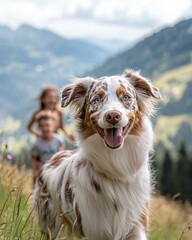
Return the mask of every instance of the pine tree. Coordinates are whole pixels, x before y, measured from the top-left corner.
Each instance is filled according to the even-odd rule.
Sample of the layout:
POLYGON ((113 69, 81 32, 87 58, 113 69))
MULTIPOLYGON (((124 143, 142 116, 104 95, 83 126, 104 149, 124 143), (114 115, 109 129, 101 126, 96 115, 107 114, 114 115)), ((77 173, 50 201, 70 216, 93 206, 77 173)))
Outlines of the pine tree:
POLYGON ((192 155, 187 157, 189 158, 188 159, 186 169, 187 169, 186 174, 187 178, 186 179, 186 188, 187 200, 191 201, 189 202, 192 203, 192 155))
POLYGON ((174 193, 173 175, 173 164, 171 156, 168 149, 165 149, 164 154, 162 169, 161 177, 160 180, 160 184, 161 188, 160 190, 163 195, 173 195, 174 193))
POLYGON ((182 141, 178 150, 178 154, 175 173, 176 188, 178 193, 180 193, 180 198, 184 203, 187 199, 188 201, 188 192, 190 192, 191 185, 190 187, 189 185, 191 177, 190 175, 189 177, 189 171, 190 165, 186 148, 184 141, 183 143, 182 141))

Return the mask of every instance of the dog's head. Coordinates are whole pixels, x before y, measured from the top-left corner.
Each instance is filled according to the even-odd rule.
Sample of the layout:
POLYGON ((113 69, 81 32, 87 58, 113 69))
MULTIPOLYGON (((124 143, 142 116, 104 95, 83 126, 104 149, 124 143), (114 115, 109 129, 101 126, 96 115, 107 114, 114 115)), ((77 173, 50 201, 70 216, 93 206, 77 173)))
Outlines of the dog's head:
POLYGON ((84 78, 76 79, 75 83, 69 85, 62 90, 62 107, 65 107, 70 104, 74 107, 74 116, 77 121, 77 130, 84 139, 94 134, 99 134, 100 136, 108 147, 114 149, 119 148, 123 145, 124 139, 128 134, 139 135, 142 130, 141 122, 143 113, 144 114, 149 116, 153 114, 154 106, 154 100, 160 99, 161 97, 158 89, 152 86, 152 85, 149 81, 138 74, 130 70, 127 70, 120 76, 103 77, 96 79, 88 77, 84 78))

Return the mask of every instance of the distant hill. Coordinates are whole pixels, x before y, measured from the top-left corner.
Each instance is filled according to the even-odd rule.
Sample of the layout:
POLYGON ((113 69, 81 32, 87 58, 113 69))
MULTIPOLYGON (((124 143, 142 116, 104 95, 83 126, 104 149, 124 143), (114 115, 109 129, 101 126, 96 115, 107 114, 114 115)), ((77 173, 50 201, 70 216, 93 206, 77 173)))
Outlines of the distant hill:
POLYGON ((0 98, 1 105, 0 114, 4 118, 10 115, 25 122, 28 117, 28 113, 34 108, 35 104, 34 98, 38 95, 43 87, 47 85, 56 85, 58 89, 62 87, 70 77, 81 74, 85 71, 92 68, 98 64, 103 62, 110 54, 106 49, 86 41, 70 39, 64 38, 48 30, 41 30, 24 24, 15 31, 5 26, 0 26, 0 87, 1 91, 0 98))
POLYGON ((1 49, 0 62, 1 66, 5 66, 14 60, 21 63, 27 63, 30 65, 35 65, 44 63, 48 63, 50 57, 57 57, 64 58, 68 57, 73 58, 77 60, 81 60, 84 64, 86 63, 91 66, 100 63, 108 56, 109 56, 109 52, 95 44, 80 40, 68 39, 62 37, 50 31, 46 30, 41 30, 27 25, 23 25, 14 31, 7 27, 0 27, 0 51, 1 49))
POLYGON ((192 63, 192 19, 182 21, 172 27, 167 27, 156 33, 155 33, 150 36, 139 42, 133 47, 111 58, 103 64, 92 71, 89 75, 98 76, 120 74, 127 68, 140 69, 144 75, 151 78, 155 78, 159 75, 164 72, 178 67, 187 64, 192 63))
POLYGON ((108 51, 112 53, 113 56, 119 53, 132 47, 133 46, 133 42, 132 41, 130 42, 126 40, 120 39, 122 40, 116 39, 103 39, 97 38, 93 37, 95 38, 83 39, 83 40, 90 43, 96 44, 96 45, 108 50, 108 51))

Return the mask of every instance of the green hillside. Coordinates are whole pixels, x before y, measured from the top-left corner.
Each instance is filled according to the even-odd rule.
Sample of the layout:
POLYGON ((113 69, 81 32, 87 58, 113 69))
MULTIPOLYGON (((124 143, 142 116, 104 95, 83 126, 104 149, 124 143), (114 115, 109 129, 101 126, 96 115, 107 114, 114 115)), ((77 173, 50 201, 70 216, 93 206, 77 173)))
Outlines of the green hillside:
POLYGON ((169 71, 162 74, 157 78, 153 81, 156 86, 159 87, 163 96, 163 101, 164 103, 169 101, 172 99, 179 100, 183 95, 188 85, 192 80, 192 64, 188 64, 188 65, 183 66, 169 71))
POLYGON ((150 36, 139 42, 132 48, 117 55, 110 59, 90 73, 90 75, 97 76, 107 75, 120 74, 127 68, 140 69, 144 75, 151 78, 155 78, 164 72, 187 64, 192 63, 192 19, 188 19, 180 22, 174 26, 165 28, 158 32, 153 34, 150 36))
POLYGON ((157 145, 160 141, 161 142, 168 148, 172 149, 179 146, 179 144, 183 141, 185 141, 189 151, 191 150, 192 144, 191 134, 192 134, 191 130, 192 128, 192 115, 188 114, 188 115, 168 116, 159 116, 157 119, 155 127, 155 142, 157 145))
POLYGON ((155 139, 156 143, 162 141, 166 147, 172 148, 177 147, 181 141, 185 141, 187 147, 190 152, 192 148, 192 64, 190 64, 164 73, 158 78, 154 80, 154 84, 160 89, 163 99, 159 107, 158 112, 157 119, 155 125, 155 139))

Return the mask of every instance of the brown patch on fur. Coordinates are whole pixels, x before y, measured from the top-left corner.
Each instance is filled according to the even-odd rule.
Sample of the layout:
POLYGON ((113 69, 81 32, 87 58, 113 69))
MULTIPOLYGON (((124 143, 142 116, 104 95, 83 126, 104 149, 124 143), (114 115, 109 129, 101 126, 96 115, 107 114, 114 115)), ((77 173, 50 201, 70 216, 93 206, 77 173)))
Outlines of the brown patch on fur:
POLYGON ((101 187, 98 182, 96 182, 94 178, 91 178, 91 183, 94 188, 96 191, 97 192, 101 192, 101 187))
POLYGON ((101 187, 98 182, 96 182, 93 178, 92 182, 92 186, 93 185, 96 191, 97 192, 101 192, 101 187))
POLYGON ((53 157, 49 160, 48 160, 47 164, 48 162, 49 166, 53 167, 57 167, 60 163, 62 159, 63 161, 63 158, 65 158, 69 157, 74 154, 75 151, 74 150, 70 151, 71 150, 67 150, 63 151, 60 151, 52 156, 53 157))
POLYGON ((134 75, 132 70, 126 70, 123 74, 124 76, 129 78, 134 76, 136 75, 134 75))
POLYGON ((114 199, 114 207, 116 211, 118 210, 118 206, 116 201, 114 199))
POLYGON ((85 139, 92 135, 96 133, 98 131, 95 128, 94 124, 97 124, 97 122, 99 118, 99 117, 98 113, 94 114, 94 112, 91 116, 89 113, 86 113, 83 123, 83 127, 81 129, 81 134, 84 138, 85 139))
POLYGON ((74 97, 76 94, 83 94, 87 91, 85 91, 85 87, 83 85, 79 84, 77 84, 73 92, 74 97))
POLYGON ((92 172, 94 168, 92 163, 90 162, 88 166, 88 170, 90 181, 91 186, 94 188, 97 193, 101 192, 101 186, 100 185, 96 180, 93 173, 92 172))
POLYGON ((105 93, 105 92, 101 87, 96 93, 98 96, 103 97, 105 93))
POLYGON ((116 94, 118 97, 123 93, 126 91, 125 87, 121 85, 118 89, 117 87, 116 94))
POLYGON ((75 166, 77 170, 77 174, 79 172, 81 168, 85 167, 86 163, 85 161, 79 161, 75 164, 77 165, 75 166))
POLYGON ((84 128, 82 132, 83 133, 81 133, 84 138, 85 139, 92 135, 96 133, 96 132, 92 124, 90 119, 90 115, 88 114, 87 113, 84 119, 84 128))
POLYGON ((70 185, 71 183, 71 178, 69 177, 66 183, 65 188, 65 196, 66 202, 67 204, 71 204, 72 206, 73 202, 73 193, 70 185))
POLYGON ((80 214, 77 204, 75 206, 76 219, 77 217, 76 222, 76 226, 81 236, 84 237, 84 234, 82 224, 81 214, 80 214))
POLYGON ((130 127, 131 129, 129 133, 129 134, 139 136, 141 134, 142 130, 141 122, 142 118, 142 116, 141 112, 137 111, 135 112, 130 112, 128 115, 130 119, 132 119, 131 127, 130 127))
POLYGON ((85 87, 83 85, 79 84, 78 83, 72 91, 72 87, 70 86, 65 88, 62 93, 62 98, 61 105, 62 107, 66 107, 72 100, 74 100, 77 95, 85 95, 86 91, 85 87))
POLYGON ((98 119, 99 121, 100 115, 97 113, 93 113, 90 117, 90 121, 92 126, 96 133, 98 131, 95 129, 95 125, 99 124, 98 123, 98 119))
POLYGON ((140 221, 143 226, 146 233, 147 233, 148 229, 148 202, 147 204, 146 202, 145 207, 141 215, 140 220, 140 221))
POLYGON ((43 183, 42 172, 42 168, 41 168, 38 174, 38 176, 37 181, 39 186, 41 187, 42 186, 44 182, 43 183))
MULTIPOLYGON (((63 175, 61 175, 60 178, 59 182, 58 180, 59 184, 57 186, 57 190, 58 192, 61 188, 63 183, 63 175)), ((61 203, 61 196, 59 196, 59 199, 61 203)))
POLYGON ((158 88, 154 87, 149 81, 136 73, 130 70, 126 70, 123 74, 123 76, 129 78, 131 82, 136 89, 142 89, 144 94, 149 97, 151 96, 157 99, 161 99, 161 95, 158 88))

